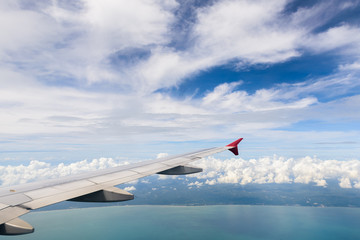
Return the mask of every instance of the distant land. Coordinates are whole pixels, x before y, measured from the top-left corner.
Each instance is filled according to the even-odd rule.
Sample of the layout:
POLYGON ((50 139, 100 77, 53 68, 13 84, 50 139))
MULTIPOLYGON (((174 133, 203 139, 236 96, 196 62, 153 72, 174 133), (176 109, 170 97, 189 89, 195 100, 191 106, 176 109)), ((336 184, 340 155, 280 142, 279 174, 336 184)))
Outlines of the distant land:
POLYGON ((339 187, 337 180, 327 180, 329 186, 325 187, 314 186, 316 184, 302 184, 298 183, 280 184, 249 184, 245 185, 233 184, 224 184, 208 185, 204 184, 200 187, 194 186, 188 186, 189 182, 182 179, 172 179, 158 180, 156 176, 152 176, 133 184, 124 184, 117 187, 123 188, 133 186, 137 189, 131 192, 135 195, 135 200, 117 203, 94 203, 62 202, 39 210, 64 209, 119 205, 183 205, 187 206, 214 205, 256 205, 295 206, 328 207, 360 207, 360 189, 353 188, 349 189, 339 187))

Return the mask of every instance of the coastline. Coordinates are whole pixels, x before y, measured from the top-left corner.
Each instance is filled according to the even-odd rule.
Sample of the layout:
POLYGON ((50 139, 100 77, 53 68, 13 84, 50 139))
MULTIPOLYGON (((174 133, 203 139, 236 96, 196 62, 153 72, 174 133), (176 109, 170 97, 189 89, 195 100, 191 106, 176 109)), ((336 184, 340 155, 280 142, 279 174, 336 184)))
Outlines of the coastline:
POLYGON ((154 204, 141 204, 137 205, 113 205, 101 206, 79 207, 70 208, 56 209, 46 209, 44 210, 40 209, 34 210, 30 213, 47 212, 55 212, 59 211, 78 210, 88 209, 107 208, 116 208, 120 207, 124 208, 124 207, 128 208, 149 207, 160 207, 158 208, 164 207, 168 208, 175 207, 173 208, 200 207, 198 208, 205 207, 223 207, 227 206, 232 207, 283 207, 295 208, 320 209, 326 208, 327 209, 342 209, 340 208, 347 209, 360 209, 360 207, 346 206, 313 206, 291 205, 254 205, 232 204, 220 204, 198 205, 164 205, 158 204, 160 205, 154 204))

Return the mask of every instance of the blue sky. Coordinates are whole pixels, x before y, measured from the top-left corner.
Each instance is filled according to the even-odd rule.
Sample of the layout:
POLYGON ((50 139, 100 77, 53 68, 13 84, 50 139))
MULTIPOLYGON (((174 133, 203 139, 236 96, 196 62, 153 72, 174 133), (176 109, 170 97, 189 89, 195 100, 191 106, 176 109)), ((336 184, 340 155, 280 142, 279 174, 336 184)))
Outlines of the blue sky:
POLYGON ((358 159, 360 128, 360 25, 360 1, 270 1, 266 0, 248 1, 109 1, 33 1, 18 1, 0 2, 0 28, 3 34, 0 40, 0 112, 0 165, 27 164, 31 159, 59 164, 103 157, 135 159, 153 158, 159 152, 176 153, 225 144, 243 136, 241 155, 245 158, 279 155, 289 157, 317 156, 324 159, 350 160, 358 159))

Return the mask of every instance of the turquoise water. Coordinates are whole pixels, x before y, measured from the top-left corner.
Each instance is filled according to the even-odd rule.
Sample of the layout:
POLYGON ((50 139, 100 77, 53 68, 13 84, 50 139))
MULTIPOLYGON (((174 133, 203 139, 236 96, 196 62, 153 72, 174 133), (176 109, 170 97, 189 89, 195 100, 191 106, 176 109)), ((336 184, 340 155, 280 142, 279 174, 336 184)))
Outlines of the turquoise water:
POLYGON ((34 239, 38 240, 45 239, 117 239, 169 239, 173 240, 180 239, 226 239, 249 240, 314 239, 319 240, 344 239, 360 239, 360 208, 320 208, 276 206, 250 206, 225 205, 221 206, 120 206, 40 212, 31 213, 21 217, 35 227, 35 233, 14 237, 2 236, 1 239, 34 239))

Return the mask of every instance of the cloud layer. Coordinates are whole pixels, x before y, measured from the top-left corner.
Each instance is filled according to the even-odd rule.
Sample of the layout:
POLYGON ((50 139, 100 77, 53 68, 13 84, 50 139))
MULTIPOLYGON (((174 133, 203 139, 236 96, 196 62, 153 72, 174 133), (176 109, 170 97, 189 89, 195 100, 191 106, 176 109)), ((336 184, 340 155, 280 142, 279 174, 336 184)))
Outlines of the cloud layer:
POLYGON ((94 159, 91 161, 85 160, 68 164, 61 163, 53 167, 51 164, 34 160, 30 162, 27 166, 23 165, 13 166, 10 165, 6 166, 0 166, 0 180, 2 186, 10 186, 40 180, 53 178, 57 178, 74 174, 102 169, 124 165, 129 164, 129 162, 122 162, 120 163, 111 158, 102 158, 98 159, 94 159))
POLYGON ((263 184, 270 183, 293 183, 314 184, 318 186, 327 186, 327 180, 332 179, 337 179, 341 188, 360 188, 360 160, 345 161, 331 160, 321 160, 314 157, 306 157, 297 159, 274 156, 255 159, 245 160, 241 158, 235 158, 222 161, 213 157, 209 157, 197 162, 197 166, 203 167, 207 171, 199 174, 196 178, 205 180, 205 183, 212 185, 218 183, 232 183, 245 185, 251 183, 263 184))
MULTIPOLYGON (((321 160, 314 157, 306 157, 297 159, 274 156, 255 159, 245 160, 241 158, 236 158, 221 160, 213 157, 209 157, 196 162, 194 165, 201 167, 205 170, 201 173, 187 176, 190 181, 188 187, 200 187, 206 184, 210 185, 219 184, 266 184, 270 183, 283 184, 299 183, 306 184, 313 184, 317 186, 326 187, 328 180, 337 180, 340 188, 360 188, 360 160, 343 161, 333 160, 321 160), (191 181, 195 178, 197 180, 191 181)), ((63 163, 53 166, 48 163, 36 161, 32 161, 26 166, 22 165, 16 166, 0 166, 0 180, 2 186, 9 186, 39 180, 60 177, 83 172, 129 164, 129 162, 120 162, 110 158, 101 158, 90 161, 85 160, 73 163, 67 165, 63 163)), ((167 178, 160 175, 158 181, 167 178)), ((132 186, 127 189, 135 190, 137 188, 132 186)))

